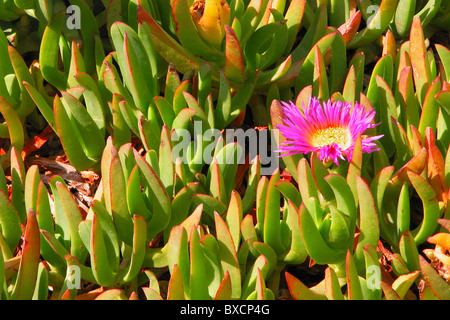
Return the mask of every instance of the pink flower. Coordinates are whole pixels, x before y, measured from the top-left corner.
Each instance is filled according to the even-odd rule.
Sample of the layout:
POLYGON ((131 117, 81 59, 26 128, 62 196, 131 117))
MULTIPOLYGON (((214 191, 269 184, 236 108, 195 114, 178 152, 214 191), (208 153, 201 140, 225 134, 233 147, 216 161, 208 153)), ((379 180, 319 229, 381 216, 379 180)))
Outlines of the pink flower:
POLYGON ((310 97, 307 108, 303 103, 301 111, 293 102, 288 103, 282 102, 284 115, 284 125, 277 125, 277 128, 288 141, 281 143, 279 152, 286 153, 280 156, 285 156, 294 154, 316 152, 321 160, 326 161, 332 160, 336 165, 340 165, 338 159, 345 160, 344 155, 350 161, 358 134, 361 134, 362 152, 370 153, 379 150, 374 142, 379 139, 384 135, 379 135, 371 137, 362 136, 366 129, 375 127, 377 124, 372 123, 375 117, 375 110, 366 111, 364 106, 356 102, 352 108, 352 103, 338 101, 332 103, 330 99, 322 105, 317 98, 310 97))

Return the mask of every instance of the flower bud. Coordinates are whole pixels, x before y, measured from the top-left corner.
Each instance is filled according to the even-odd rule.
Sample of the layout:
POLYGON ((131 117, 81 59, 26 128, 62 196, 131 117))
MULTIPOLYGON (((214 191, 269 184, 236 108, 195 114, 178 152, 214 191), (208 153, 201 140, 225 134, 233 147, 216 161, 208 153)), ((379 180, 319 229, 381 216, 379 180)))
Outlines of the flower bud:
POLYGON ((230 24, 230 9, 226 0, 195 0, 190 8, 190 12, 193 18, 194 22, 201 37, 211 44, 217 47, 220 47, 225 34, 224 26, 230 24))

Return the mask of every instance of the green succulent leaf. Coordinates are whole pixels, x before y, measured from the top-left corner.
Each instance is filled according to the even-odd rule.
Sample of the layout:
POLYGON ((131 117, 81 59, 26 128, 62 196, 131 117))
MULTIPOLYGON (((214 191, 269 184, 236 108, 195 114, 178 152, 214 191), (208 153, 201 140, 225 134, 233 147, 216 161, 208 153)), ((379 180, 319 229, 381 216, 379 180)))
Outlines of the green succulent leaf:
POLYGON ((114 266, 111 265, 111 259, 114 259, 108 255, 108 251, 106 246, 101 223, 99 218, 94 214, 90 239, 90 249, 91 265, 94 277, 99 284, 106 287, 112 285, 116 279, 117 275, 117 271, 114 270, 114 266))
POLYGON ((11 294, 11 299, 16 300, 29 300, 32 298, 35 287, 39 265, 40 253, 40 239, 39 228, 35 212, 33 210, 29 210, 27 216, 27 223, 24 236, 24 242, 22 248, 22 254, 20 258, 20 263, 14 288, 11 294))
MULTIPOLYGON (((375 14, 370 17, 370 22, 367 18, 367 26, 361 31, 357 33, 348 45, 348 48, 355 48, 364 46, 372 42, 376 39, 387 29, 396 10, 397 6, 399 0, 383 0, 380 5, 377 9, 375 14)), ((369 12, 364 12, 363 15, 369 13, 373 13, 373 11, 369 12)), ((373 7, 369 6, 367 9, 371 10, 373 7)))

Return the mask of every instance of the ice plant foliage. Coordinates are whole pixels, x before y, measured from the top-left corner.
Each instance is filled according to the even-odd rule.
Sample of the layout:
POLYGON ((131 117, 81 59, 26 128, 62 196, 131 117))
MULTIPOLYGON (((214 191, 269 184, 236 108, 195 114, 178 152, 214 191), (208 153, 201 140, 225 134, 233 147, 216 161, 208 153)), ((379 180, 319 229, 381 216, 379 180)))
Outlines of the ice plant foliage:
MULTIPOLYGON (((279 152, 284 153, 282 156, 304 153, 316 152, 319 156, 320 160, 327 162, 331 160, 337 165, 339 165, 339 159, 345 160, 344 155, 350 161, 358 134, 363 134, 367 129, 375 127, 377 124, 373 123, 375 116, 375 111, 371 110, 367 111, 364 106, 356 102, 352 107, 352 103, 339 101, 333 102, 330 100, 321 104, 318 99, 314 97, 310 97, 308 106, 303 105, 301 110, 293 103, 282 102, 284 117, 284 125, 278 125, 277 128, 287 140, 280 145, 279 152)), ((362 136, 362 152, 370 153, 378 150, 374 141, 380 139, 382 135, 367 137, 362 136)))
MULTIPOLYGON (((160 300, 272 300, 346 300, 450 300, 450 117, 450 51, 446 42, 437 43, 450 32, 450 1, 360 0, 356 1, 270 0, 178 0, 62 1, 0 0, 0 165, 0 290, 0 300, 133 300, 137 299, 160 300), (322 280, 311 288, 295 277, 306 260, 314 261, 313 274, 322 271, 322 280), (312 158, 283 156, 283 171, 271 151, 276 144, 280 155, 311 153, 312 158), (280 103, 288 95, 297 95, 295 103, 280 103), (363 160, 360 153, 380 150, 363 160)), ((246 304, 246 313, 267 313, 260 305, 246 304)), ((165 309, 180 314, 179 308, 165 309)))

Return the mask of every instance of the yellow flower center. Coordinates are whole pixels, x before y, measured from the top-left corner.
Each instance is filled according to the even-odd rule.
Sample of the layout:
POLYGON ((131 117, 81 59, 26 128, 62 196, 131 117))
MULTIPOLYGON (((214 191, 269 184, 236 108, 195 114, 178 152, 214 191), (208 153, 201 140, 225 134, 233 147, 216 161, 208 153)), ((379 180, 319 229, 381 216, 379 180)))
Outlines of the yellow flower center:
POLYGON ((312 138, 312 145, 315 147, 320 148, 325 146, 334 143, 338 144, 342 149, 346 149, 349 141, 350 141, 349 132, 346 128, 338 127, 330 127, 318 129, 313 133, 312 138))

